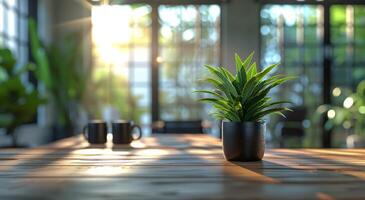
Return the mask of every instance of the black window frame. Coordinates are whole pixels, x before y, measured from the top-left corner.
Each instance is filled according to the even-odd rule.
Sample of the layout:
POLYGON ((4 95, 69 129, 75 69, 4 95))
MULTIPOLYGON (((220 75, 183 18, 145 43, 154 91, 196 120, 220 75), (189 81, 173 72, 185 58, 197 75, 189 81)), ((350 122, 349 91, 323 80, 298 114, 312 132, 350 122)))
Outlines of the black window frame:
MULTIPOLYGON (((112 5, 121 5, 140 4, 149 5, 151 8, 151 50, 150 54, 151 68, 151 75, 150 79, 151 87, 151 121, 152 125, 159 122, 161 120, 160 116, 159 93, 160 80, 159 79, 159 65, 158 61, 159 53, 159 15, 158 10, 159 6, 164 5, 178 6, 179 5, 218 5, 222 8, 222 4, 229 2, 228 0, 153 0, 155 1, 147 0, 127 0, 123 1, 113 0, 96 1, 88 0, 91 5, 101 5, 105 4, 112 5)), ((222 65, 222 39, 219 40, 219 44, 220 48, 219 55, 219 64, 222 65)), ((221 28, 222 26, 222 13, 220 16, 221 28)), ((222 38, 222 28, 220 30, 220 37, 222 38)))

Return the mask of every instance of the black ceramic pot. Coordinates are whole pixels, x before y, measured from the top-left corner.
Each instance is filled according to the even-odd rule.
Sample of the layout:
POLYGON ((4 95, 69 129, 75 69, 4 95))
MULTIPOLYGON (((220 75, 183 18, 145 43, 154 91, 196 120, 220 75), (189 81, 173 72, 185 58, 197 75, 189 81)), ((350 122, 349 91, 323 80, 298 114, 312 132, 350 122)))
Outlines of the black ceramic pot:
POLYGON ((264 154, 265 148, 265 144, 264 135, 266 130, 266 126, 265 122, 236 122, 222 121, 222 130, 223 150, 226 160, 231 161, 257 161, 262 160, 264 154))

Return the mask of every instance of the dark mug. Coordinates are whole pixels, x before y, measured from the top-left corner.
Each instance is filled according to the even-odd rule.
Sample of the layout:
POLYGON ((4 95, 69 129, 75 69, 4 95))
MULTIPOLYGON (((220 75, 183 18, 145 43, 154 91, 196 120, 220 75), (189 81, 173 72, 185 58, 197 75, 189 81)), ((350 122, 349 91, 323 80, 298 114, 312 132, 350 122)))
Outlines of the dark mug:
POLYGON ((107 139, 107 124, 105 121, 99 120, 90 120, 87 125, 86 124, 83 130, 83 134, 90 144, 101 144, 106 143, 107 139))
POLYGON ((112 122, 112 124, 113 144, 130 144, 133 140, 137 140, 141 138, 142 136, 142 131, 140 126, 136 124, 134 124, 130 121, 119 120, 112 122), (139 134, 137 138, 133 138, 132 131, 136 128, 137 128, 139 132, 139 134))

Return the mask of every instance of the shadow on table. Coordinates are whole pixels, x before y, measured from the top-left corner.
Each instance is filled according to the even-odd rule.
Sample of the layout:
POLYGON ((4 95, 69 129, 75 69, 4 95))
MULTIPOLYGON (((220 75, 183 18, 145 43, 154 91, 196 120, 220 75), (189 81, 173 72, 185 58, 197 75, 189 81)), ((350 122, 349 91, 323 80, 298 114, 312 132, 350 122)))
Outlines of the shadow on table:
POLYGON ((314 154, 301 154, 297 152, 276 152, 275 156, 271 156, 265 157, 263 161, 253 162, 229 162, 243 169, 252 171, 260 175, 275 179, 281 182, 289 181, 294 180, 299 180, 298 177, 303 177, 305 180, 310 178, 310 177, 314 178, 318 177, 318 174, 323 175, 339 174, 348 175, 352 175, 353 180, 356 181, 356 180, 365 181, 365 163, 359 162, 354 162, 350 160, 336 160, 336 157, 329 155, 326 157, 319 157, 314 154), (355 171, 363 172, 362 176, 357 176, 359 175, 350 173, 355 171), (284 173, 278 173, 279 171, 284 173))
MULTIPOLYGON (((30 172, 49 166, 58 161, 63 159, 68 156, 71 152, 76 149, 70 147, 81 144, 84 141, 76 141, 66 146, 54 148, 50 147, 41 147, 32 149, 16 149, 17 153, 10 153, 15 150, 9 149, 9 153, 6 157, 1 160, 5 160, 0 163, 0 177, 10 177, 14 176, 15 177, 19 176, 20 177, 27 176, 30 172)), ((4 152, 0 154, 4 157, 4 152)))
MULTIPOLYGON (((277 197, 283 199, 296 196, 300 198, 334 199, 338 197, 360 197, 365 194, 358 193, 365 189, 365 166, 364 162, 356 162, 356 155, 360 161, 364 159, 361 154, 353 155, 355 159, 350 159, 342 156, 342 160, 331 154, 321 154, 310 152, 310 150, 292 150, 288 151, 280 150, 273 154, 269 153, 267 157, 262 161, 254 162, 228 162, 237 167, 229 167, 229 164, 224 171, 234 180, 236 181, 237 187, 245 185, 244 183, 250 182, 256 186, 247 192, 255 197, 258 197, 251 192, 272 194, 271 198, 277 197)), ((224 188, 229 192, 234 192, 233 188, 224 188)))

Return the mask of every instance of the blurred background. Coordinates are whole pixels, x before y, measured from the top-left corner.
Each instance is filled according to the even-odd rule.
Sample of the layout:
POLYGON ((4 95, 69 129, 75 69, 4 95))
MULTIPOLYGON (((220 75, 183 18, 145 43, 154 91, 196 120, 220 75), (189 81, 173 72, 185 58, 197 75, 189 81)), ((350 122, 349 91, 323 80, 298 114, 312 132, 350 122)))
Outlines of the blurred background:
POLYGON ((291 100, 293 112, 287 114, 287 118, 270 117, 266 140, 269 147, 365 147, 365 124, 365 68, 365 2, 356 0, 197 0, 0 0, 0 146, 36 146, 81 133, 83 127, 89 119, 102 119, 109 121, 116 119, 132 120, 142 125, 144 137, 155 133, 180 132, 188 133, 203 132, 220 138, 219 123, 209 116, 210 107, 197 102, 200 94, 192 93, 195 89, 210 88, 199 81, 207 75, 202 65, 224 66, 233 71, 235 67, 233 57, 235 52, 245 57, 252 51, 256 52, 255 59, 260 65, 261 69, 273 63, 282 63, 277 70, 285 74, 294 75, 299 78, 270 93, 274 98, 291 100))

